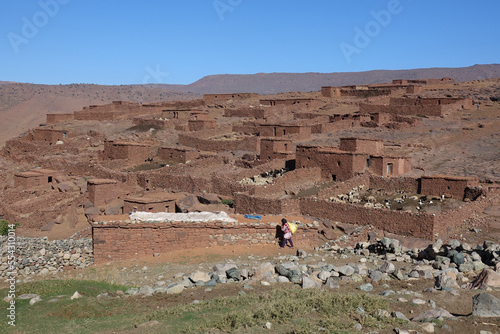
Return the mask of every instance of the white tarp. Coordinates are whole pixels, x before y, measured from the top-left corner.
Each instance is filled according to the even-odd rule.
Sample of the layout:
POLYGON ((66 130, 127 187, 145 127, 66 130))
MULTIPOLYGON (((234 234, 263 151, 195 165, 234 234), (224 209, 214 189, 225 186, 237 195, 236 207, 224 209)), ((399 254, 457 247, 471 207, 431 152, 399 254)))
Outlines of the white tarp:
POLYGON ((228 216, 226 212, 221 211, 217 213, 207 212, 174 213, 167 213, 163 212, 159 213, 141 212, 135 212, 130 215, 130 219, 136 221, 156 221, 160 222, 169 221, 176 221, 203 222, 216 221, 229 222, 233 223, 238 221, 233 219, 228 216))

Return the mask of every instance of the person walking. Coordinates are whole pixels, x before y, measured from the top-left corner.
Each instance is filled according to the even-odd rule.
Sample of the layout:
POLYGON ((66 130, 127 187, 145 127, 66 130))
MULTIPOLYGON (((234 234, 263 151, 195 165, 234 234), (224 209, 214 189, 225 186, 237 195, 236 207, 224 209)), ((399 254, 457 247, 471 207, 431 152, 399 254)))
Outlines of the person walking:
POLYGON ((284 248, 287 244, 289 241, 291 249, 292 248, 294 248, 292 238, 291 240, 292 234, 292 232, 290 228, 286 219, 284 218, 281 220, 282 224, 281 229, 284 235, 283 236, 282 245, 281 243, 281 248, 284 248))

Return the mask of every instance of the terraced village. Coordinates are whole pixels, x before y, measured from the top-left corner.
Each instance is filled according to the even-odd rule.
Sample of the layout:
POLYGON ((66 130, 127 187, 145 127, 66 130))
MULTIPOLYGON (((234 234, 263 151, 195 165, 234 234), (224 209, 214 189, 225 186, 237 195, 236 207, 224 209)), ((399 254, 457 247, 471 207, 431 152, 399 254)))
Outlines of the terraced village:
POLYGON ((17 253, 14 271, 8 261, 7 237, 2 237, 0 276, 5 287, 13 276, 22 285, 20 307, 33 313, 46 331, 102 332, 167 333, 188 331, 206 333, 246 332, 313 333, 327 332, 400 333, 430 332, 489 333, 499 332, 500 240, 500 105, 500 80, 494 79, 460 82, 450 78, 407 80, 397 79, 385 84, 317 87, 317 91, 261 95, 253 93, 207 94, 183 101, 143 102, 120 101, 48 114, 44 124, 6 142, 0 156, 0 219, 16 225, 17 253), (44 289, 49 280, 105 281, 113 285, 94 290, 44 289), (280 222, 283 217, 299 225, 292 239, 297 248, 280 249, 280 222), (314 304, 313 296, 324 293, 325 305, 348 304, 348 317, 334 318, 331 309, 314 304), (43 322, 46 315, 61 319, 71 308, 91 309, 76 322, 43 322), (109 319, 89 326, 87 319, 101 318, 89 304, 101 305, 109 319), (171 315, 194 313, 197 325, 174 322, 171 315), (279 315, 288 312, 286 307, 306 316, 283 320, 279 315), (49 314, 43 311, 48 302, 61 307, 49 314), (214 317, 206 316, 204 306, 212 310, 214 317), (243 306, 248 312, 232 314, 243 306))

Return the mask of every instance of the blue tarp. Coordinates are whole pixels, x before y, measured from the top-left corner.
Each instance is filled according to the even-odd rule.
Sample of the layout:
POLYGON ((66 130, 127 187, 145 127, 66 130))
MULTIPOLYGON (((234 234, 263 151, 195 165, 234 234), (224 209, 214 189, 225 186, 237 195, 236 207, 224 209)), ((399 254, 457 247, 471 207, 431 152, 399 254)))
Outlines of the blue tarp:
POLYGON ((243 216, 248 219, 254 219, 259 220, 261 219, 261 215, 251 215, 247 214, 243 216))

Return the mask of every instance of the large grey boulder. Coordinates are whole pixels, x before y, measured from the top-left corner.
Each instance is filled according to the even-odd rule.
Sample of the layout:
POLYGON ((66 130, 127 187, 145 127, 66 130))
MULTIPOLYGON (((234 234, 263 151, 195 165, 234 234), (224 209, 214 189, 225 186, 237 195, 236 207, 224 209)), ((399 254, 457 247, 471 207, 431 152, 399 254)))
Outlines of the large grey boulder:
POLYGON ((321 286, 319 283, 312 279, 306 276, 303 276, 302 279, 302 287, 303 289, 320 288, 321 286))
POLYGON ((341 274, 345 276, 351 276, 355 273, 355 269, 352 267, 348 265, 344 265, 344 266, 337 267, 337 271, 341 274))
POLYGON ((429 321, 440 318, 440 317, 445 318, 449 318, 451 319, 455 317, 452 314, 445 310, 441 308, 435 308, 423 312, 410 320, 415 321, 429 321))
POLYGON ((480 317, 500 317, 500 300, 490 294, 486 293, 481 293, 473 297, 473 315, 480 317))
POLYGON ((395 265, 390 262, 386 261, 381 265, 381 266, 379 270, 383 273, 391 273, 395 271, 396 270, 395 265))
POLYGON ((206 283, 207 282, 211 280, 211 278, 209 274, 205 272, 200 271, 196 271, 189 276, 189 279, 194 283, 201 281, 206 283))

